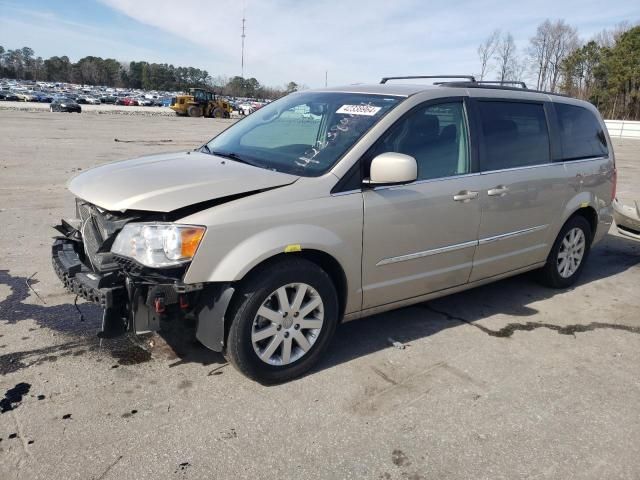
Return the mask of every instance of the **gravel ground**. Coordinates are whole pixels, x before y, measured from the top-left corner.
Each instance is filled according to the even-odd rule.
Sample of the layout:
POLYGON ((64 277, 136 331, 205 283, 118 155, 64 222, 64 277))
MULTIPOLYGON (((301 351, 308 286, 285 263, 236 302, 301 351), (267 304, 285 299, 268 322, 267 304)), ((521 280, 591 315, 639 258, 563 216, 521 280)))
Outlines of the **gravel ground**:
MULTIPOLYGON (((5 479, 252 479, 283 478, 374 479, 638 479, 640 470, 640 245, 611 232, 594 250, 579 285, 568 291, 553 291, 538 286, 527 274, 449 297, 341 326, 325 360, 308 376, 282 386, 263 387, 237 374, 220 356, 191 341, 189 326, 177 326, 173 331, 138 339, 98 340, 99 309, 80 302, 83 321, 49 266, 50 226, 72 211, 72 198, 63 187, 69 177, 92 166, 137 155, 195 147, 233 121, 152 116, 80 115, 4 111, 0 111, 0 440, 0 478, 5 479), (406 344, 405 350, 391 347, 390 338, 406 344)), ((615 140, 622 200, 640 199, 640 141, 615 140)))

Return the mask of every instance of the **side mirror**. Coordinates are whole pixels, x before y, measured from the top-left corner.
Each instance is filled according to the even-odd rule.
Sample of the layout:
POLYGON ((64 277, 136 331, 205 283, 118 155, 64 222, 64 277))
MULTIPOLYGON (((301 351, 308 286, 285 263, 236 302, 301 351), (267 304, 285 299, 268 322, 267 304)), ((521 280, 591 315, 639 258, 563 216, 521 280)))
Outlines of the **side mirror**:
POLYGON ((372 160, 370 170, 370 179, 363 179, 363 183, 372 186, 377 186, 403 184, 410 183, 417 179, 417 164, 415 158, 411 156, 394 152, 386 152, 377 156, 372 160))

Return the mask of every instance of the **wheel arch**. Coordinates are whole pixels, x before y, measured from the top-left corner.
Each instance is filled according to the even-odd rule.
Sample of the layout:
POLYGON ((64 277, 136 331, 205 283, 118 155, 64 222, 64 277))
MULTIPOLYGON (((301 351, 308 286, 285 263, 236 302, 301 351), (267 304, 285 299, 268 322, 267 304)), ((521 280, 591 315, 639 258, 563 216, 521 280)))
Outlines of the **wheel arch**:
POLYGON ((346 306, 348 290, 347 276, 342 266, 335 257, 324 251, 316 249, 305 249, 297 252, 285 253, 278 253, 263 260, 251 268, 237 283, 244 281, 251 276, 262 270, 275 265, 280 262, 292 257, 305 259, 315 264, 328 274, 336 290, 338 296, 339 316, 341 319, 344 314, 346 306))

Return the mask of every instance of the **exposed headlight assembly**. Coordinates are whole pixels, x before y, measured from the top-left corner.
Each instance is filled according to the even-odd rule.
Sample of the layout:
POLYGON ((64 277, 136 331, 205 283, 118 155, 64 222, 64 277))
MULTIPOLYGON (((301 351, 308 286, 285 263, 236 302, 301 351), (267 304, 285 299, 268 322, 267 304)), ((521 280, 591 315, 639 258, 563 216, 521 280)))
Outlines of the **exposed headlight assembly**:
POLYGON ((148 267, 157 268, 176 266, 191 260, 195 254, 205 232, 205 227, 198 226, 156 223, 127 223, 115 239, 111 249, 112 253, 131 258, 148 267))

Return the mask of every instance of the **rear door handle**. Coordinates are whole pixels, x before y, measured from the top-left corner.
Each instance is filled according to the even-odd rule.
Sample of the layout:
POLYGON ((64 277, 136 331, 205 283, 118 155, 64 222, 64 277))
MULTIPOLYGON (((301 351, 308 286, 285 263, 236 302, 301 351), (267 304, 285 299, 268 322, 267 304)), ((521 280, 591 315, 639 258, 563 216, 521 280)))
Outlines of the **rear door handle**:
POLYGON ((463 202, 467 202, 473 199, 474 199, 478 198, 479 194, 479 192, 475 191, 470 191, 464 190, 453 196, 453 201, 463 202))
POLYGON ((508 186, 500 185, 496 187, 488 190, 487 193, 490 196, 503 196, 507 194, 509 190, 508 186))

